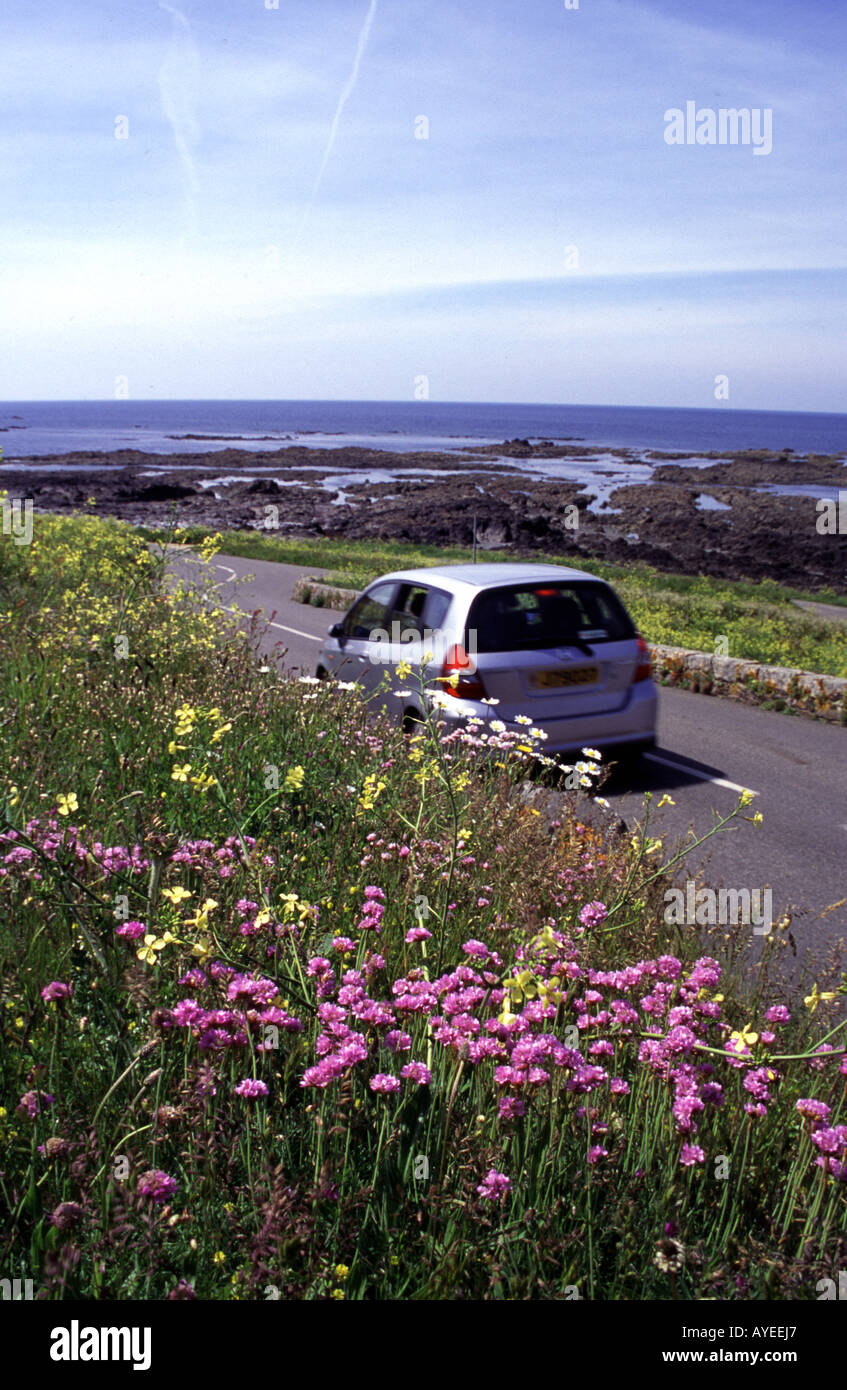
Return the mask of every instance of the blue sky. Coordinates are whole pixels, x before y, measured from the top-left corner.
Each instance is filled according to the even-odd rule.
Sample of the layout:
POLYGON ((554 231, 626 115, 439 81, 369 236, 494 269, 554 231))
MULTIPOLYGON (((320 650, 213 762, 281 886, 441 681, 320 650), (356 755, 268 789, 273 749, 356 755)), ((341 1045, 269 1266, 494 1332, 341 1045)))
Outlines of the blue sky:
POLYGON ((580 0, 576 10, 559 0, 492 0, 464 7, 448 0, 278 0, 174 0, 61 0, 5 0, 2 22, 0 298, 0 392, 5 399, 112 398, 116 377, 126 377, 132 399, 202 397, 412 399, 415 380, 426 376, 432 400, 492 400, 824 410, 846 409, 845 122, 843 88, 847 11, 841 0, 712 0, 580 0), (687 103, 772 111, 773 149, 759 156, 751 145, 668 145, 664 112, 687 103), (717 375, 729 377, 729 401, 715 401, 717 375))

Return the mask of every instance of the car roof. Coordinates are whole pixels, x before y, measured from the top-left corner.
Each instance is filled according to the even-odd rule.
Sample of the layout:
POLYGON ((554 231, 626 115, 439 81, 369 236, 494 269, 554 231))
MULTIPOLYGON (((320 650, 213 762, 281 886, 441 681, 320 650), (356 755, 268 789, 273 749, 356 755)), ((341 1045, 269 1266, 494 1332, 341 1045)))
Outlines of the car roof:
POLYGON ((381 581, 392 580, 415 582, 444 587, 455 592, 461 592, 462 588, 483 589, 507 584, 548 580, 586 580, 603 583, 597 576, 571 567, 529 563, 504 563, 461 564, 429 567, 391 572, 380 577, 381 581))

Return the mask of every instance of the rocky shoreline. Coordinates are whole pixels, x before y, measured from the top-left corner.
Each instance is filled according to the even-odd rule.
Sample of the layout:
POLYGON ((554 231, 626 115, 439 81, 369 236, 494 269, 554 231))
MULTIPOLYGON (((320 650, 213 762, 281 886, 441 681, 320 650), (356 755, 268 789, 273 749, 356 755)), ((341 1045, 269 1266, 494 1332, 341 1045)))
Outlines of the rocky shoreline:
POLYGON ((771 579, 809 590, 847 591, 847 515, 843 534, 820 534, 814 495, 783 495, 757 489, 786 486, 844 490, 847 507, 847 468, 840 456, 798 456, 789 451, 748 450, 734 455, 689 455, 514 440, 456 452, 399 453, 353 446, 323 449, 293 445, 264 452, 226 447, 205 453, 157 454, 133 450, 6 460, 0 464, 0 485, 11 497, 32 498, 36 509, 57 512, 90 510, 136 523, 198 525, 219 529, 260 529, 281 535, 392 539, 431 544, 470 545, 476 516, 478 544, 483 550, 546 551, 574 564, 592 556, 611 562, 642 561, 662 570, 737 579, 771 579), (546 461, 565 460, 574 478, 541 476, 531 468, 546 461), (605 472, 616 484, 599 503, 587 488, 602 486, 605 472))

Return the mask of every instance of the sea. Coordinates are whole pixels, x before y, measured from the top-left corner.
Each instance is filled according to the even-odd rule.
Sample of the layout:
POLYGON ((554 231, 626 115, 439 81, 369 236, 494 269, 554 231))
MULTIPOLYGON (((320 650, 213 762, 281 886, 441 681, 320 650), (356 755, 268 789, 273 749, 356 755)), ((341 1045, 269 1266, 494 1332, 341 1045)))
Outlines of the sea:
POLYGON ((131 448, 157 454, 206 453, 229 447, 265 451, 290 444, 326 448, 356 445, 400 453, 423 450, 451 451, 515 439, 583 444, 593 447, 692 453, 760 448, 847 456, 847 414, 736 410, 717 405, 708 409, 613 406, 434 402, 209 400, 0 402, 0 448, 5 459, 131 448))
MULTIPOLYGON (((739 449, 755 448, 838 455, 847 463, 847 415, 712 409, 424 402, 266 401, 112 401, 0 403, 0 445, 5 463, 24 472, 77 473, 122 468, 120 463, 66 457, 128 449, 161 456, 183 455, 177 464, 153 458, 143 474, 154 477, 167 470, 206 473, 199 486, 225 490, 229 484, 274 476, 281 468, 259 459, 249 474, 208 476, 208 456, 231 447, 258 453, 295 445, 336 451, 355 444, 396 455, 396 463, 350 469, 340 457, 338 473, 316 463, 316 486, 331 492, 337 505, 347 503, 346 487, 430 477, 444 478, 444 469, 431 469, 402 455, 432 451, 457 454, 457 474, 466 470, 469 456, 459 452, 515 439, 585 446, 586 454, 550 459, 486 454, 485 472, 503 468, 524 474, 528 481, 579 481, 593 511, 612 514, 611 496, 620 485, 650 482, 658 462, 652 452, 685 456, 686 466, 703 467, 739 449), (206 462, 187 462, 191 455, 207 455, 206 462), (631 451, 624 460, 612 451, 623 448, 631 451)), ((757 485, 753 490, 837 500, 840 488, 805 480, 799 460, 796 481, 757 485)), ((706 510, 727 505, 703 493, 695 503, 706 510)), ((281 486, 296 485, 284 477, 273 478, 281 486)))

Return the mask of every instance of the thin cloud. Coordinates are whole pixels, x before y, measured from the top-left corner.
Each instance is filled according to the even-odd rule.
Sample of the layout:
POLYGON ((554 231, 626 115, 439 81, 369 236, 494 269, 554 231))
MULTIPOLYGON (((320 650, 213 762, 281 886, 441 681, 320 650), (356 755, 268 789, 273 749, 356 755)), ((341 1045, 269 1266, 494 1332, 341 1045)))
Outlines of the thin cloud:
POLYGON ((198 189, 198 178, 192 148, 199 137, 200 130, 196 115, 195 102, 199 64, 189 21, 183 13, 163 0, 159 0, 159 8, 173 16, 173 25, 170 45, 160 68, 158 78, 163 111, 172 128, 175 144, 185 174, 187 211, 193 222, 195 214, 195 202, 198 189))
POLYGON ((370 6, 360 33, 355 58, 351 72, 341 92, 333 119, 323 157, 298 232, 299 237, 319 191, 328 164, 332 154, 344 109, 355 88, 361 63, 365 52, 378 7, 378 0, 371 0, 370 6))

